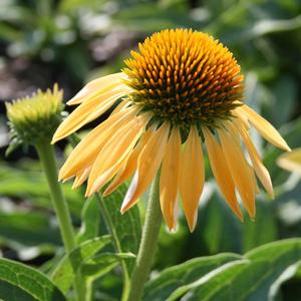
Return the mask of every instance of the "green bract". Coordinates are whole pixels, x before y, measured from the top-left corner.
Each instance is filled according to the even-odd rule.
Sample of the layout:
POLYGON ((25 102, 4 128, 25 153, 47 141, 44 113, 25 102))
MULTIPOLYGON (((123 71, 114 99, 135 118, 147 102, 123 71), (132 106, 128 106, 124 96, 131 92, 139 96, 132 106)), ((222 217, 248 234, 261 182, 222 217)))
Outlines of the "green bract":
POLYGON ((63 91, 59 89, 57 84, 55 84, 52 90, 48 89, 44 92, 39 90, 31 96, 15 100, 10 103, 6 103, 7 114, 9 121, 11 140, 10 145, 12 149, 21 144, 28 145, 34 145, 42 141, 49 142, 53 134, 61 120, 61 114, 63 107, 62 99, 63 97, 63 91))

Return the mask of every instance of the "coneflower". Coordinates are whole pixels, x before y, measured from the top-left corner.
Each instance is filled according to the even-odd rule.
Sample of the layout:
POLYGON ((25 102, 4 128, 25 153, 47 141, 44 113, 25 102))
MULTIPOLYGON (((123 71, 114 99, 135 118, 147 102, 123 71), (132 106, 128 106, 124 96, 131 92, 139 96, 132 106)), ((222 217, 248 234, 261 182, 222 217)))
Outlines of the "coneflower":
POLYGON ((74 149, 60 171, 59 178, 64 181, 75 176, 74 187, 80 185, 87 179, 87 196, 91 195, 107 184, 104 195, 108 194, 132 176, 131 183, 120 210, 124 212, 136 203, 141 195, 148 187, 160 168, 160 201, 162 213, 169 228, 173 229, 176 225, 175 215, 178 198, 182 200, 184 212, 191 231, 195 228, 199 201, 202 193, 205 178, 204 171, 203 145, 205 145, 214 175, 222 193, 230 207, 241 220, 242 214, 237 198, 238 193, 246 210, 252 218, 255 214, 256 176, 270 195, 273 196, 273 188, 269 174, 250 138, 249 129, 252 125, 267 141, 288 152, 289 147, 273 126, 249 107, 243 103, 243 78, 240 67, 230 51, 218 41, 205 33, 182 29, 160 31, 154 34, 139 45, 139 51, 130 53, 133 57, 125 61, 127 67, 121 72, 97 79, 87 84, 68 104, 79 105, 59 127, 54 135, 53 143, 69 135, 96 118, 118 103, 108 119, 91 131, 74 149), (245 158, 241 141, 249 154, 250 162, 245 158))

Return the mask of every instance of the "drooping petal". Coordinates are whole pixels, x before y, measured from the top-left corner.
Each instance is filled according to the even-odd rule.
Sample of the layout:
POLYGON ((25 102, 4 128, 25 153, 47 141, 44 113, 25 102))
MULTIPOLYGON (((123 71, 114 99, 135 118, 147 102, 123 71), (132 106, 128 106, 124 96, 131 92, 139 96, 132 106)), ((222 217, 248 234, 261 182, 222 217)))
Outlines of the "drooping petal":
POLYGON ((77 188, 84 183, 87 179, 89 175, 91 168, 90 166, 86 168, 78 173, 76 176, 72 186, 72 189, 76 189, 77 188))
POLYGON ((127 78, 127 77, 124 73, 120 72, 118 73, 112 74, 95 79, 86 84, 83 89, 82 89, 71 99, 66 103, 69 105, 74 105, 82 103, 86 98, 91 95, 95 95, 96 92, 99 95, 107 92, 123 84, 122 80, 127 78))
POLYGON ((236 111, 243 120, 243 115, 245 116, 246 115, 248 119, 260 134, 268 141, 272 144, 279 148, 280 148, 286 151, 290 151, 291 149, 290 148, 285 141, 278 132, 267 120, 262 117, 249 107, 247 105, 243 105, 243 106, 237 108, 236 111))
POLYGON ((160 182, 160 203, 162 212, 167 225, 170 230, 175 228, 176 224, 175 214, 175 210, 177 203, 180 166, 180 155, 181 139, 180 134, 178 129, 173 129, 166 147, 166 151, 163 160, 161 169, 160 182))
POLYGON ((105 196, 109 195, 111 193, 125 181, 130 177, 132 176, 135 171, 137 167, 137 164, 138 158, 144 146, 147 142, 150 137, 150 135, 151 131, 146 131, 142 136, 138 144, 132 152, 129 157, 127 161, 126 161, 121 169, 106 189, 103 194, 105 196))
POLYGON ((109 139, 103 148, 98 155, 93 165, 89 176, 86 194, 86 196, 89 196, 98 190, 110 180, 118 171, 126 161, 135 145, 142 133, 147 122, 142 116, 137 117, 121 128, 109 139))
POLYGON ((243 202, 244 206, 252 219, 255 215, 255 188, 253 180, 253 176, 250 167, 247 162, 244 156, 237 137, 232 134, 224 129, 217 129, 220 139, 221 143, 223 152, 234 182, 243 202))
POLYGON ((136 111, 132 109, 126 109, 128 110, 118 112, 115 114, 113 114, 106 120, 90 132, 74 149, 69 156, 67 160, 60 170, 59 175, 59 180, 67 179, 75 175, 78 170, 82 170, 86 167, 92 165, 92 164, 100 150, 104 146, 108 139, 117 129, 126 125, 129 121, 133 119, 136 111))
POLYGON ((233 180, 228 166, 224 155, 220 145, 216 140, 208 129, 204 128, 203 131, 205 137, 205 141, 209 159, 210 159, 211 168, 217 182, 221 190, 221 191, 230 207, 240 220, 243 220, 243 216, 238 203, 235 192, 235 185, 233 180))
POLYGON ((239 132, 247 149, 254 168, 256 174, 261 183, 268 193, 273 199, 274 195, 274 194, 272 182, 268 171, 266 168, 263 164, 259 154, 256 149, 250 138, 248 133, 243 124, 237 119, 236 118, 235 125, 236 123, 236 128, 239 132))
POLYGON ((126 90, 114 90, 103 94, 101 99, 97 97, 90 101, 82 104, 73 111, 60 125, 53 136, 52 143, 54 143, 62 139, 71 134, 86 124, 92 121, 108 110, 115 102, 118 99, 128 93, 126 90))
POLYGON ((203 189, 205 176, 204 173, 204 165, 203 154, 199 135, 196 128, 192 127, 191 129, 181 156, 181 160, 180 175, 179 186, 183 204, 184 211, 190 230, 193 231, 195 227, 197 219, 198 207, 199 202, 203 189))
POLYGON ((137 169, 135 173, 129 188, 123 201, 121 209, 122 214, 136 203, 139 197, 147 188, 151 182, 154 178, 160 166, 165 150, 167 142, 169 131, 169 126, 164 123, 159 129, 152 132, 150 137, 148 141, 145 145, 140 154, 138 161, 137 169))
POLYGON ((277 161, 277 164, 281 167, 287 170, 301 174, 301 148, 298 148, 289 153, 284 154, 279 157, 277 161))

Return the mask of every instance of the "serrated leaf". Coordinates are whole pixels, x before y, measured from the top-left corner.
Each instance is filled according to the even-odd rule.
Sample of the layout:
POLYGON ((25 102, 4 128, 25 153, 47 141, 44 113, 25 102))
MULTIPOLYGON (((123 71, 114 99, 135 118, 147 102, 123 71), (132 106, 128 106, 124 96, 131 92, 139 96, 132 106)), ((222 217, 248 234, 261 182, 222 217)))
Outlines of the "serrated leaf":
POLYGON ((197 258, 188 261, 184 263, 167 269, 162 272, 156 277, 148 282, 145 287, 145 289, 143 301, 158 301, 165 300, 178 288, 189 284, 199 279, 211 271, 215 269, 228 262, 240 260, 241 256, 236 254, 227 253, 214 256, 197 258))
POLYGON ((6 301, 29 300, 50 301, 62 301, 66 300, 64 296, 58 288, 45 276, 39 272, 29 267, 19 263, 10 260, 4 259, 0 259, 0 298, 6 301))
POLYGON ((51 278, 56 285, 64 292, 67 292, 71 285, 75 277, 76 272, 80 269, 82 265, 99 251, 111 242, 111 237, 108 235, 86 241, 72 251, 69 255, 65 255, 56 268, 53 272, 51 278))

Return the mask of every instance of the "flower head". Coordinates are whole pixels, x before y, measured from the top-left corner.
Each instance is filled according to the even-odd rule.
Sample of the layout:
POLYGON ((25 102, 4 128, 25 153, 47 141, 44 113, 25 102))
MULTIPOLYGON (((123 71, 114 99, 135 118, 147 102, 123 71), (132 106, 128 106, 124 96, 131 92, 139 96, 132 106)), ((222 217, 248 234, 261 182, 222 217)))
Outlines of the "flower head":
POLYGON ((240 73, 240 67, 229 50, 216 40, 204 33, 182 30, 170 31, 166 30, 147 38, 144 43, 139 45, 139 53, 132 51, 132 58, 125 61, 128 67, 124 71, 128 76, 127 84, 135 90, 131 95, 132 101, 143 110, 150 110, 158 122, 163 121, 182 126, 200 124, 209 126, 215 124, 218 119, 227 119, 232 109, 239 105, 239 101, 242 99, 243 77, 240 73))
POLYGON ((203 144, 205 144, 213 172, 221 191, 230 207, 239 218, 243 216, 237 198, 238 192, 244 206, 251 217, 255 215, 256 176, 270 195, 274 195, 270 176, 249 136, 249 127, 254 126, 265 139, 284 150, 290 150, 286 143, 272 125, 243 103, 243 77, 240 73, 240 68, 230 51, 207 34, 190 30, 165 30, 154 34, 139 45, 139 51, 131 53, 133 57, 125 61, 127 67, 121 72, 97 79, 87 84, 68 104, 80 104, 59 127, 53 138, 53 142, 64 138, 99 116, 115 104, 119 103, 108 119, 91 131, 74 149, 60 171, 60 179, 65 180, 75 177, 74 188, 88 179, 86 195, 89 196, 107 184, 104 194, 109 194, 126 180, 132 177, 131 183, 122 205, 122 213, 133 206, 141 195, 145 191, 160 168, 160 202, 163 215, 169 228, 173 229, 176 225, 176 211, 178 199, 182 200, 183 208, 190 230, 194 229, 196 223, 198 207, 202 192, 205 178, 204 171, 203 144), (246 159, 242 148, 241 141, 246 149, 250 160, 246 159))
POLYGON ((7 115, 11 132, 12 140, 18 144, 35 144, 38 142, 47 140, 50 141, 52 136, 61 120, 60 115, 63 108, 62 97, 62 91, 58 89, 58 85, 54 85, 53 92, 49 88, 45 93, 39 90, 31 96, 15 100, 10 103, 6 103, 7 115))

